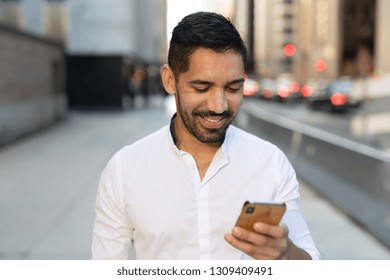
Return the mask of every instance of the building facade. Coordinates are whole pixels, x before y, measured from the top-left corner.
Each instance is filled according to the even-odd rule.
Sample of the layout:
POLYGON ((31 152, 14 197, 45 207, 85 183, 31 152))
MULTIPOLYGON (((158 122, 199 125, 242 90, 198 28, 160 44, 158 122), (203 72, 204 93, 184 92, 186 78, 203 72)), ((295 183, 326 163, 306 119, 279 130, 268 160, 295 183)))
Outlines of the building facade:
POLYGON ((0 0, 0 144, 7 143, 17 138, 53 123, 57 120, 65 117, 68 107, 108 107, 123 108, 125 97, 134 97, 135 92, 147 94, 152 91, 160 90, 159 67, 165 61, 167 49, 166 32, 166 0, 118 0, 114 1, 98 0, 0 0))
POLYGON ((390 4, 385 0, 272 0, 245 0, 236 2, 236 21, 247 41, 250 37, 249 30, 250 8, 252 4, 254 12, 253 22, 255 67, 256 72, 263 76, 274 78, 285 72, 291 73, 303 82, 311 78, 321 78, 334 79, 345 75, 355 77, 372 75, 376 73, 384 74, 390 71, 388 55, 386 48, 390 37, 386 33, 386 27, 389 20, 387 16, 390 11, 390 4), (293 55, 287 57, 284 48, 287 44, 292 44, 296 48, 293 55))
POLYGON ((43 29, 39 29, 34 18, 28 15, 32 10, 28 7, 33 1, 4 1, 0 2, 0 145, 6 144, 20 137, 48 126, 65 117, 67 110, 67 100, 64 88, 64 44, 54 37, 47 36, 43 33, 43 29))
POLYGON ((68 20, 69 24, 67 42, 67 89, 70 107, 110 107, 123 108, 125 97, 133 103, 135 95, 140 94, 146 97, 156 89, 159 78, 159 66, 165 59, 167 50, 166 35, 166 0, 146 0, 142 1, 128 0, 107 1, 103 0, 69 0, 67 4, 68 8, 68 20))

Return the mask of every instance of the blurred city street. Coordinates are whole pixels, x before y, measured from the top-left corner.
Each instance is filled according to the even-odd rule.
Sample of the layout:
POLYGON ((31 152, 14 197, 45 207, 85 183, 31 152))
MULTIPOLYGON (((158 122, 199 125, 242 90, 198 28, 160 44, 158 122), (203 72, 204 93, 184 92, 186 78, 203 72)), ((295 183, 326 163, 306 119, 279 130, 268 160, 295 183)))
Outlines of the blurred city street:
POLYGON ((387 50, 390 40, 387 31, 390 0, 291 0, 287 1, 227 0, 167 0, 119 1, 89 0, 78 1, 62 0, 49 1, 35 0, 13 1, 0 1, 0 259, 89 259, 96 193, 100 174, 111 156, 118 150, 168 123, 175 109, 171 97, 164 96, 160 68, 166 63, 173 28, 188 14, 201 11, 215 12, 224 15, 236 26, 247 48, 247 64, 243 93, 245 101, 235 121, 236 125, 278 146, 287 156, 298 174, 301 185, 302 209, 323 259, 334 260, 390 259, 390 54, 387 50))
MULTIPOLYGON (((168 123, 171 115, 171 101, 160 96, 155 96, 151 99, 149 107, 122 111, 70 111, 66 119, 55 126, 38 132, 28 137, 0 148, 0 176, 1 180, 0 197, 0 259, 89 259, 92 227, 94 216, 94 205, 99 175, 105 165, 114 152, 168 123)), ((323 259, 390 259, 390 250, 330 203, 320 196, 305 182, 301 181, 302 193, 302 209, 323 259)))

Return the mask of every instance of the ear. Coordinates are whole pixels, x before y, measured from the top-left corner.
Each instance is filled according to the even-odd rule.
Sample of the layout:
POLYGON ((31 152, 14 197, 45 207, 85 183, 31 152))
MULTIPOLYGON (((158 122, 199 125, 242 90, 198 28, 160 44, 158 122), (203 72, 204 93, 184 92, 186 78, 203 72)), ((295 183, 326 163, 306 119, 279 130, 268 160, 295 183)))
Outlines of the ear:
POLYGON ((168 94, 175 94, 176 92, 176 80, 174 75, 170 68, 167 64, 164 64, 161 69, 161 76, 163 85, 165 89, 168 94))

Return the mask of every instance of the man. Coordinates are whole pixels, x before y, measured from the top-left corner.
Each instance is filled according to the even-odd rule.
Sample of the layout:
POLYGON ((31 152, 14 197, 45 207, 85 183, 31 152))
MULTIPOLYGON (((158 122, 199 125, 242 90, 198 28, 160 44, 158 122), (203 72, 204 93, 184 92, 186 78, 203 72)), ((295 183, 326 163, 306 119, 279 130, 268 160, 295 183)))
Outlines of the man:
POLYGON ((96 205, 96 217, 93 236, 92 253, 94 259, 126 259, 133 247, 137 259, 243 259, 247 258, 262 259, 318 259, 319 255, 299 209, 299 190, 294 171, 286 158, 277 147, 231 125, 242 103, 245 67, 247 55, 245 46, 239 34, 230 21, 219 14, 200 12, 185 17, 173 31, 168 57, 168 65, 164 65, 161 72, 163 84, 167 92, 175 95, 177 111, 170 124, 116 153, 102 173, 96 205), (256 223, 252 231, 234 226, 243 204, 248 200, 262 202, 286 202, 287 209, 280 226, 256 223))

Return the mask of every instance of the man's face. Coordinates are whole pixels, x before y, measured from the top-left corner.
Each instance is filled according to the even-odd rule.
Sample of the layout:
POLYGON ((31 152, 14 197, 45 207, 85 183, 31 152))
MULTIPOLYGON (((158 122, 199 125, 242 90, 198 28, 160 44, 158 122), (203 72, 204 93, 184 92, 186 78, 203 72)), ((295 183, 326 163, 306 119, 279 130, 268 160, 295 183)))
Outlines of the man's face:
MULTIPOLYGON (((205 143, 212 143, 221 141, 225 137, 226 131, 236 115, 242 102, 243 95, 244 71, 244 65, 241 55, 232 50, 221 53, 216 52, 210 49, 200 48, 191 55, 188 71, 181 73, 176 84, 176 99, 178 115, 187 131, 183 133, 190 133, 198 140, 205 143)), ((178 129, 185 130, 179 124, 178 129)))

